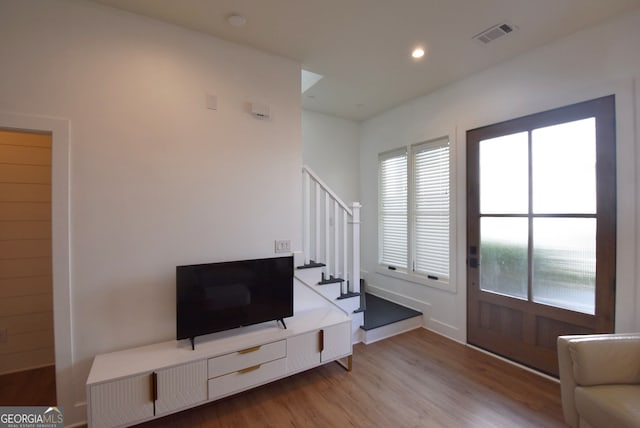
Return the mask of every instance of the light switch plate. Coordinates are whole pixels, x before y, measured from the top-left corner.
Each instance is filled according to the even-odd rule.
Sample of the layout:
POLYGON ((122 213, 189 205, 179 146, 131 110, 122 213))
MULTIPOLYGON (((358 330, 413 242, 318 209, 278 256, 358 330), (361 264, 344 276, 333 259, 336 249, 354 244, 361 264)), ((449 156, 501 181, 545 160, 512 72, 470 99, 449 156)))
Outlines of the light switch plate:
POLYGON ((287 253, 291 252, 291 245, 290 240, 276 240, 275 243, 275 253, 287 253))

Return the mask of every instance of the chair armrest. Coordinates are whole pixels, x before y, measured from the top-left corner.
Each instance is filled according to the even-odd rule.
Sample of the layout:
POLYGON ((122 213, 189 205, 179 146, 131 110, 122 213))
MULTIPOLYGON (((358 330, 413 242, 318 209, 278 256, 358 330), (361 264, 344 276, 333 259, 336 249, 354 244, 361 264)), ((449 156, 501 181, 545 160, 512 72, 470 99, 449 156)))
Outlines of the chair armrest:
POLYGON ((588 335, 573 338, 569 340, 569 350, 573 367, 573 375, 577 385, 586 386, 613 384, 640 384, 640 334, 611 334, 607 335, 588 335))
POLYGON ((574 392, 576 386, 587 386, 609 384, 640 384, 640 333, 622 334, 580 335, 558 337, 558 356, 562 403, 565 420, 571 427, 577 427, 579 418, 575 407, 574 392))
POLYGON ((576 383, 573 373, 573 366, 569 350, 570 339, 577 336, 560 336, 557 340, 557 347, 559 367, 559 375, 561 391, 561 400, 563 413, 565 420, 570 427, 577 428, 579 423, 579 416, 575 404, 574 394, 576 383))

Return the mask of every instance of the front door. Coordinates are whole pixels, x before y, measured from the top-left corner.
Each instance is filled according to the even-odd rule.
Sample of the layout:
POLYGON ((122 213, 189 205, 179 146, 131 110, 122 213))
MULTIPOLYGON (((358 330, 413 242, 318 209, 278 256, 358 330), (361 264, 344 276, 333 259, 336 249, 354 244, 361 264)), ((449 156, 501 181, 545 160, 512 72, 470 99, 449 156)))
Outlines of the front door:
POLYGON ((613 332, 614 325, 616 228, 616 169, 614 96, 610 96, 467 131, 468 245, 468 342, 544 372, 558 376, 556 341, 559 335, 613 332))

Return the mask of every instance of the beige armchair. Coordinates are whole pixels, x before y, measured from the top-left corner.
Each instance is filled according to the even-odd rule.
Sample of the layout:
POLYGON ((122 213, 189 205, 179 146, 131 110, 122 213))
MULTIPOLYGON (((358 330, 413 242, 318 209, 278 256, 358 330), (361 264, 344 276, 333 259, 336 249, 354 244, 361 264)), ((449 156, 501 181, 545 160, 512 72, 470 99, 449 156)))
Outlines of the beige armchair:
POLYGON ((565 420, 572 428, 625 427, 640 427, 640 333, 633 334, 615 334, 560 336, 558 340, 558 348, 559 370, 563 411, 565 420))

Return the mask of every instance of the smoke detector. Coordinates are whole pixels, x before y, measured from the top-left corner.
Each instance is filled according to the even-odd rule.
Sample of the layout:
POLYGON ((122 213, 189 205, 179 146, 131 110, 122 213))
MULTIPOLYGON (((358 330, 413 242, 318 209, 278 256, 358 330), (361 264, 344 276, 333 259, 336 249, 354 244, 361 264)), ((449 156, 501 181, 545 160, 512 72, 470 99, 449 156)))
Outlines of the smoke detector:
POLYGON ((474 39, 482 43, 483 44, 487 44, 499 38, 515 31, 518 28, 509 23, 504 22, 493 26, 479 33, 472 37, 474 39))

